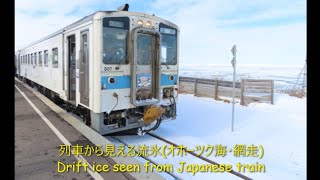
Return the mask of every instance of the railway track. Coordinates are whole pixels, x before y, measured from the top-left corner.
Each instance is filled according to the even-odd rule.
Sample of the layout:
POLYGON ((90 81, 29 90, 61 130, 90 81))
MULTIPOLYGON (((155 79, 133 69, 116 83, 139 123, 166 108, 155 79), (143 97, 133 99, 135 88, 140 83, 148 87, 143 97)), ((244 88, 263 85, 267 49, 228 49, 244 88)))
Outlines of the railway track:
MULTIPOLYGON (((116 140, 121 143, 127 147, 128 147, 128 144, 120 139, 114 136, 108 136, 116 140)), ((173 173, 169 172, 165 172, 174 178, 178 180, 182 180, 182 178, 178 176, 173 173)), ((145 156, 139 156, 147 160, 156 165, 157 165, 159 164, 149 158, 145 156)), ((132 149, 136 152, 134 153, 139 153, 134 149, 132 149)))
MULTIPOLYGON (((214 165, 220 165, 220 164, 216 162, 202 156, 198 156, 196 153, 189 151, 185 151, 188 153, 202 160, 214 165)), ((170 141, 159 136, 152 133, 147 132, 147 134, 155 138, 172 145, 176 147, 178 146, 178 145, 170 141)), ((248 180, 252 180, 252 179, 233 170, 228 173, 230 173, 243 179, 248 180)))
MULTIPOLYGON (((189 154, 204 161, 213 165, 219 165, 220 167, 220 164, 216 162, 202 156, 198 156, 196 153, 189 151, 185 151, 189 154)), ((170 141, 166 139, 152 133, 149 132, 145 133, 152 137, 164 142, 171 145, 175 147, 179 147, 178 146, 177 144, 170 141)), ((252 178, 250 178, 233 170, 232 170, 228 173, 230 173, 236 176, 245 180, 252 180, 252 178)), ((128 147, 128 144, 122 140, 115 136, 108 136, 114 139, 128 147)), ((167 173, 176 179, 183 179, 178 176, 170 172, 165 172, 167 173)), ((148 157, 140 156, 147 160, 156 165, 158 164, 152 160, 148 157)))

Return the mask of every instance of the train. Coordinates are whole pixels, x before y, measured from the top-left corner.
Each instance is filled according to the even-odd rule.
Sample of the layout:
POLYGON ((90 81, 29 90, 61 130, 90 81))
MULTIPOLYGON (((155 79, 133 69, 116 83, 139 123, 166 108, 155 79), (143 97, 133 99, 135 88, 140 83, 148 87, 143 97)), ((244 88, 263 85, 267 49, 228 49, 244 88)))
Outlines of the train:
POLYGON ((84 123, 102 135, 129 131, 133 131, 140 135, 158 128, 161 122, 175 120, 177 115, 177 107, 179 80, 178 72, 179 66, 179 27, 174 23, 151 14, 147 14, 140 12, 128 12, 129 5, 126 4, 113 11, 98 11, 79 20, 15 52, 16 77, 33 87, 56 103, 64 106, 68 112, 72 112, 81 117, 84 123))

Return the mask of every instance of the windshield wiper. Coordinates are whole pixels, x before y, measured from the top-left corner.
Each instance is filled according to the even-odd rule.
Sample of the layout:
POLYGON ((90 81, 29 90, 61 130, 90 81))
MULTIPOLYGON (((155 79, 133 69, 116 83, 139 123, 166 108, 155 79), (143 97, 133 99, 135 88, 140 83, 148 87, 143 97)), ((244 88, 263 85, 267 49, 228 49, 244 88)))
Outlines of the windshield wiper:
MULTIPOLYGON (((161 60, 165 60, 164 63, 166 65, 167 69, 170 69, 167 63, 166 64, 166 59, 164 59, 161 55, 161 60)), ((162 64, 162 63, 161 62, 161 64, 162 64)))
POLYGON ((123 57, 120 61, 117 67, 119 69, 121 65, 121 64, 123 61, 123 60, 127 58, 127 55, 123 57))
POLYGON ((176 56, 175 56, 167 63, 171 64, 171 63, 175 58, 176 60, 176 56))
MULTIPOLYGON (((170 69, 168 65, 169 64, 175 59, 176 59, 176 56, 173 57, 173 58, 168 61, 168 64, 167 61, 164 61, 165 66, 166 64, 167 69, 170 69)), ((163 59, 165 58, 160 57, 163 59)))

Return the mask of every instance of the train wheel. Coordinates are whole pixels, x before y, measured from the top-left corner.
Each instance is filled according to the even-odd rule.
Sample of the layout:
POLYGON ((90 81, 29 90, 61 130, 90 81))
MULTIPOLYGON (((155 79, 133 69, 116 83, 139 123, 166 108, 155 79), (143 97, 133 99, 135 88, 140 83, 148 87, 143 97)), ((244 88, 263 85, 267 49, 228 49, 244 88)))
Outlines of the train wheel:
POLYGON ((54 92, 50 91, 50 98, 55 104, 56 102, 56 100, 54 92))
POLYGON ((91 125, 90 110, 86 109, 87 110, 83 110, 83 121, 87 126, 91 126, 91 125))

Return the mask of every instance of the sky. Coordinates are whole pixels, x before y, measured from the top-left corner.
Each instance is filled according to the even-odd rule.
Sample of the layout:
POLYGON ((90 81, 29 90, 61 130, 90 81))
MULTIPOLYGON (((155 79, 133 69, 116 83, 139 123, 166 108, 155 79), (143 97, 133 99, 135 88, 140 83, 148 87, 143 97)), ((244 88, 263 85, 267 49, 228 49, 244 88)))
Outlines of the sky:
POLYGON ((103 10, 115 10, 120 6, 126 3, 129 3, 129 11, 152 14, 170 21, 179 26, 180 30, 180 37, 179 58, 181 64, 231 64, 232 56, 231 49, 234 44, 237 48, 236 60, 238 65, 256 64, 261 65, 304 65, 306 58, 306 0, 300 0, 223 0, 173 0, 169 1, 159 0, 151 0, 147 1, 139 0, 40 0, 15 0, 15 50, 18 50, 37 40, 58 30, 96 11, 103 10))

